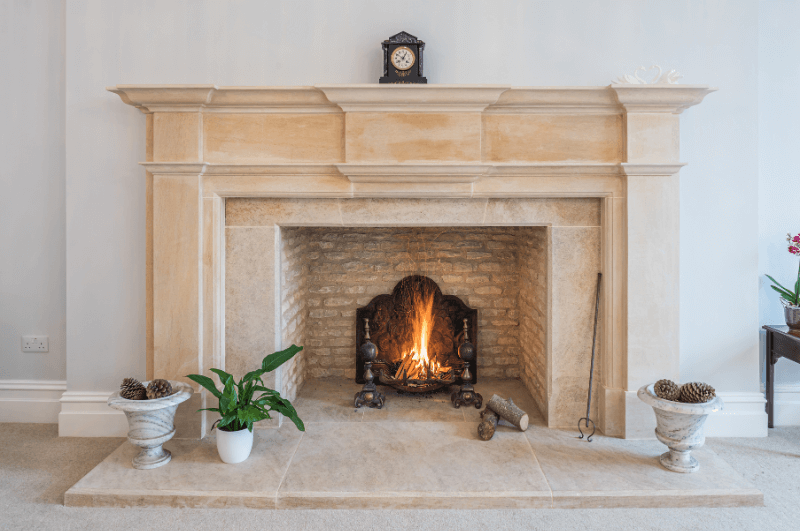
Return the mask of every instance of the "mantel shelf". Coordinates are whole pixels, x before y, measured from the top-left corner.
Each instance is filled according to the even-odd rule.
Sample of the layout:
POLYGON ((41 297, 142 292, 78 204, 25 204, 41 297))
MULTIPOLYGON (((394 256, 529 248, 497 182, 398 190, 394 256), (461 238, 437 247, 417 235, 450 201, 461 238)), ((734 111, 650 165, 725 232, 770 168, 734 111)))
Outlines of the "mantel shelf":
POLYGON ((525 114, 622 114, 628 112, 653 112, 679 114, 688 107, 698 104, 708 94, 716 90, 705 85, 614 85, 598 87, 513 87, 509 85, 440 85, 348 84, 289 87, 222 87, 215 85, 118 85, 106 89, 120 96, 123 102, 136 107, 145 113, 163 112, 244 113, 310 113, 377 112, 525 114))
POLYGON ((155 174, 208 175, 309 176, 332 175, 345 177, 354 183, 474 183, 483 177, 500 176, 567 176, 590 175, 675 175, 687 163, 576 163, 572 162, 552 163, 510 163, 494 164, 490 163, 380 164, 356 163, 323 164, 303 163, 271 164, 218 164, 203 162, 140 162, 149 172, 155 174))

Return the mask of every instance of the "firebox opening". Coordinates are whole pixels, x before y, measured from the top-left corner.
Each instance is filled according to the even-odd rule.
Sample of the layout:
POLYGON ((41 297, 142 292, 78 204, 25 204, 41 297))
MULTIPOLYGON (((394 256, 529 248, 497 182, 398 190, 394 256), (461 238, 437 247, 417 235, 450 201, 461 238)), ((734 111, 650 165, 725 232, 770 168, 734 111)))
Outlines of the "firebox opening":
MULTIPOLYGON (((302 386, 304 379, 333 377, 359 379, 364 372, 355 353, 360 341, 356 329, 363 331, 363 322, 356 328, 357 312, 380 295, 390 296, 399 281, 414 275, 426 277, 436 284, 442 297, 454 296, 475 313, 473 329, 468 332, 478 354, 470 369, 475 378, 518 378, 523 380, 540 407, 546 404, 546 344, 550 229, 542 226, 521 226, 463 227, 281 227, 282 343, 304 345, 304 352, 285 369, 282 387, 289 396, 302 386)), ((448 340, 458 345, 463 322, 453 321, 453 333, 447 332, 448 340)), ((457 365, 457 360, 446 358, 438 362, 442 367, 457 365)))

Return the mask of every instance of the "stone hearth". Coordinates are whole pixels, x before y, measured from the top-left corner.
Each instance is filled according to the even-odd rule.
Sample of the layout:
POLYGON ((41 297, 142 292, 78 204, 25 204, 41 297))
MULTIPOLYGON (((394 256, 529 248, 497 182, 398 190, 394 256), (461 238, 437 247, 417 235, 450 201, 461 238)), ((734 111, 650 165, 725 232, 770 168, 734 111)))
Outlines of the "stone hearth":
MULTIPOLYGON (((678 228, 679 114, 713 90, 699 85, 580 87, 536 87, 425 85, 352 85, 305 87, 123 86, 109 89, 147 114, 148 254, 148 377, 179 379, 218 366, 241 371, 256 357, 314 337, 308 283, 293 282, 311 262, 299 259, 292 245, 302 246, 307 231, 415 227, 456 227, 460 230, 543 230, 549 253, 544 354, 526 355, 523 348, 492 358, 492 366, 527 382, 550 427, 572 425, 588 379, 592 283, 587 273, 603 272, 596 406, 598 425, 606 435, 652 438, 653 414, 634 394, 642 384, 678 376, 678 228), (562 266, 559 252, 568 259, 571 252, 585 259, 580 270, 562 266), (564 237, 569 231, 586 231, 592 235, 564 237)), ((324 348, 345 348, 346 337, 331 340, 330 347, 309 343, 307 355, 275 372, 273 386, 292 396, 313 372, 324 348)), ((208 416, 190 413, 178 422, 194 437, 204 437, 210 425, 208 416)), ((534 304, 517 297, 517 342, 534 304)), ((196 393, 185 411, 205 404, 206 393, 196 393)), ((331 369, 346 371, 331 350, 331 369)))
POLYGON ((301 434, 290 423, 274 430, 259 430, 250 460, 238 465, 226 465, 218 459, 213 435, 203 440, 173 440, 164 445, 174 456, 169 466, 141 472, 130 467, 135 448, 126 442, 65 493, 65 505, 130 507, 153 506, 305 509, 350 508, 481 509, 490 508, 729 507, 763 505, 763 495, 708 447, 694 452, 702 467, 696 474, 677 474, 663 469, 657 460, 665 447, 656 441, 627 441, 597 435, 591 444, 577 439, 575 430, 548 429, 521 381, 483 379, 475 388, 486 396, 510 396, 532 415, 527 432, 501 426, 491 441, 481 441, 474 435, 479 413, 473 408, 453 409, 446 393, 429 397, 389 395, 385 409, 353 408, 351 396, 360 386, 349 380, 320 379, 308 381, 295 402, 300 416, 306 420, 307 431, 301 434))

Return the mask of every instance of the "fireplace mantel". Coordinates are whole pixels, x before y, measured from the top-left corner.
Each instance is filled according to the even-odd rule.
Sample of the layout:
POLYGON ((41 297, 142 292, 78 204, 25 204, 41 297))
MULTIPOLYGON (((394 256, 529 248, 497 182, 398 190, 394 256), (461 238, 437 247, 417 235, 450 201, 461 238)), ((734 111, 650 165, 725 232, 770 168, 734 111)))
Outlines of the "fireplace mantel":
MULTIPOLYGON (((225 199, 240 197, 282 198, 339 202, 337 218, 326 221, 323 211, 309 213, 316 225, 391 224, 392 219, 345 219, 342 206, 346 201, 463 198, 492 201, 533 198, 599 198, 601 206, 601 268, 604 275, 601 334, 600 427, 607 434, 634 437, 652 437, 652 415, 635 396, 639 386, 663 378, 677 378, 680 363, 678 297, 679 173, 679 115, 715 89, 702 85, 613 85, 602 87, 516 87, 497 85, 322 85, 311 87, 218 87, 214 85, 120 85, 107 89, 147 115, 148 233, 148 331, 147 376, 174 379, 225 365, 224 220, 225 199)), ((264 322, 276 350, 280 348, 280 262, 275 258, 273 289, 264 322)), ((522 209, 497 224, 548 224, 547 220, 526 218, 522 209)), ((491 224, 483 215, 472 225, 491 224)), ((207 426, 204 418, 197 434, 204 434, 207 426)), ((302 224, 286 217, 287 226, 302 224)))

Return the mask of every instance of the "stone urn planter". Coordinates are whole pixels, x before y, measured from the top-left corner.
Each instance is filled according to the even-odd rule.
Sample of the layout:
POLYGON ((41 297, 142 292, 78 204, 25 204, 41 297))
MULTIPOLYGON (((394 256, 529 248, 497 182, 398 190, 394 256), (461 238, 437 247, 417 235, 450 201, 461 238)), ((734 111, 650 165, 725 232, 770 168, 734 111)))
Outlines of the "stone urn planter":
POLYGON ((690 454, 692 450, 702 447, 705 441, 704 430, 704 424, 709 414, 723 409, 723 402, 718 396, 706 403, 688 403, 676 402, 660 398, 654 394, 654 383, 641 387, 638 391, 638 397, 647 404, 653 407, 657 422, 655 433, 658 440, 668 446, 669 451, 660 456, 660 462, 667 469, 674 472, 689 473, 696 472, 700 466, 696 459, 690 454))
MULTIPOLYGON (((174 392, 169 396, 157 399, 145 400, 131 400, 121 397, 119 392, 114 393, 108 400, 108 405, 113 408, 124 411, 128 420, 129 426, 128 439, 130 443, 141 448, 140 453, 132 459, 132 466, 137 469, 153 469, 167 464, 171 459, 171 453, 161 446, 175 435, 174 418, 178 405, 192 397, 193 388, 187 384, 176 381, 170 381, 174 392)), ((141 382, 146 386, 150 382, 141 382)))

